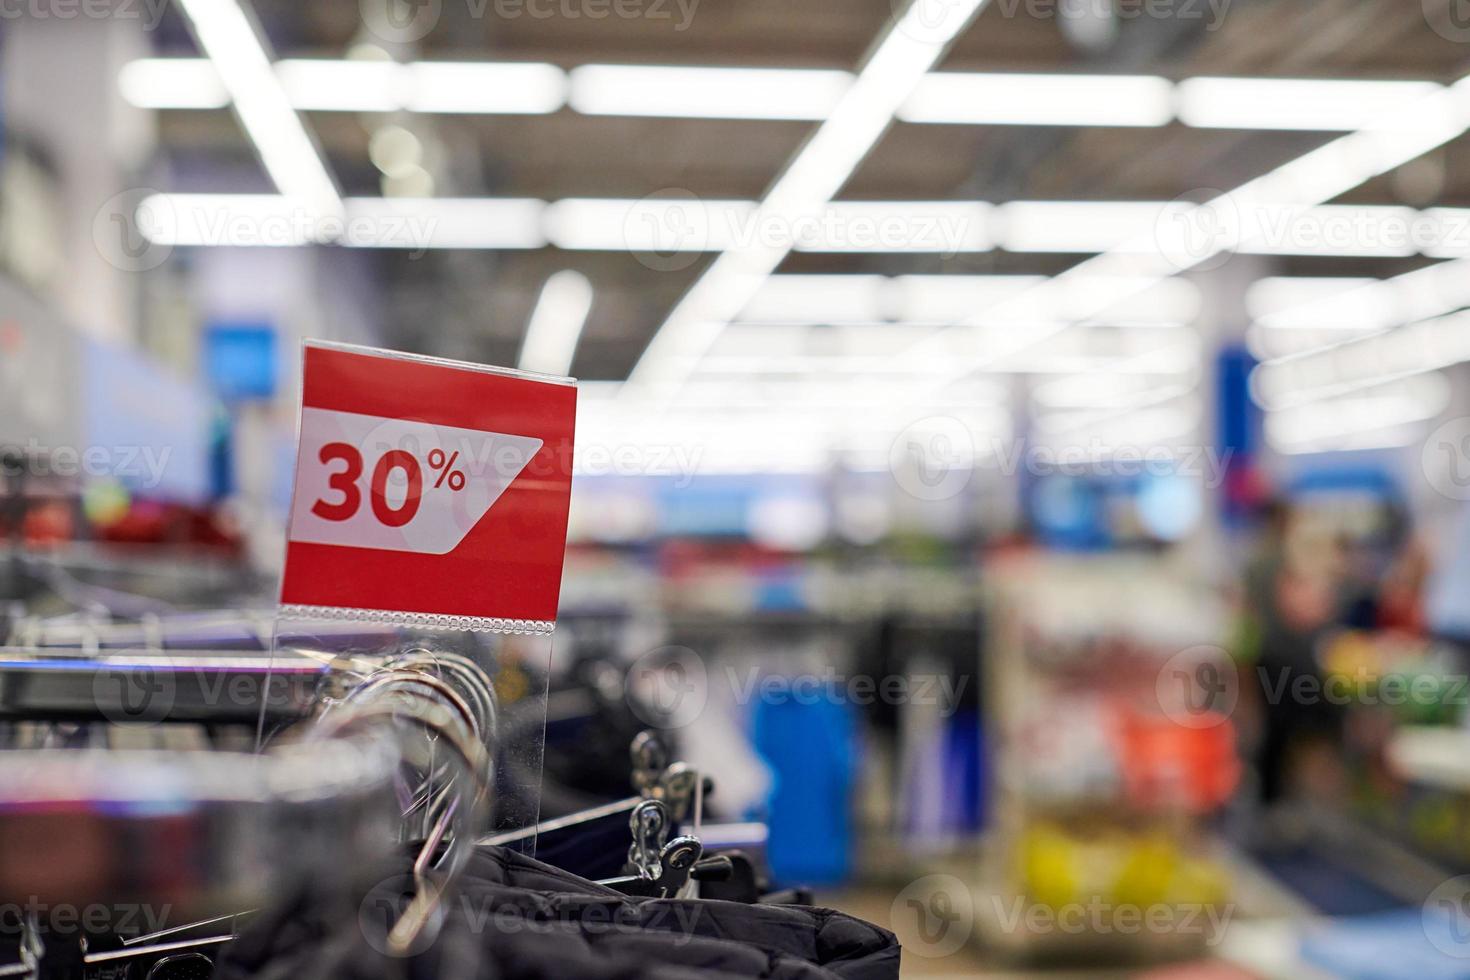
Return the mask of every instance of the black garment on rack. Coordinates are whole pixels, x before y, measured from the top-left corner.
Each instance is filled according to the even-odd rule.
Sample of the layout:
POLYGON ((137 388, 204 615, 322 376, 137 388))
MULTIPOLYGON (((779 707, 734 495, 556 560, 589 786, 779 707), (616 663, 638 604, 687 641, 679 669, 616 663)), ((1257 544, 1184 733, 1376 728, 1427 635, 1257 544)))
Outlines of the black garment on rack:
POLYGON ((541 832, 536 840, 535 850, 540 861, 587 879, 611 878, 621 874, 631 840, 628 809, 559 830, 541 832))
POLYGON ((358 921, 326 923, 304 903, 260 914, 221 958, 218 980, 297 980, 304 976, 330 976, 344 980, 484 978, 531 980, 574 977, 592 980, 733 980, 744 977, 778 980, 897 980, 900 952, 893 934, 838 912, 808 908, 739 904, 707 900, 635 899, 504 848, 479 848, 451 898, 442 933, 430 949, 401 961, 376 952, 358 921))

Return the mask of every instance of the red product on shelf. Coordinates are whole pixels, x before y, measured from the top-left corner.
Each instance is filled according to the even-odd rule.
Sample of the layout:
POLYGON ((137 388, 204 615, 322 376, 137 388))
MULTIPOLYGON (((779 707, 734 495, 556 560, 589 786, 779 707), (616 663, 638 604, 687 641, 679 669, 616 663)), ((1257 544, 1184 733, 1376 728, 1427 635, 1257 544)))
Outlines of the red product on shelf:
POLYGON ((1201 715, 1192 726, 1184 726, 1168 716, 1119 705, 1114 731, 1126 795, 1140 808, 1174 804, 1195 812, 1207 812, 1228 801, 1240 778, 1241 769, 1236 752, 1236 735, 1233 723, 1223 714, 1201 715))

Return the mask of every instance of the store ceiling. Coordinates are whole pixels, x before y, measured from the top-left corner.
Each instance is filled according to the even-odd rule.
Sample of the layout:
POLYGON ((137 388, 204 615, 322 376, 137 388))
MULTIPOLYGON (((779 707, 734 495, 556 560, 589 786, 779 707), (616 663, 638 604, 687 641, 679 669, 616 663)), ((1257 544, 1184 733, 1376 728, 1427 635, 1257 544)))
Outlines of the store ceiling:
MULTIPOLYGON (((1395 0, 1233 0, 1219 21, 1207 0, 1179 0, 1172 20, 1138 15, 1147 0, 1121 0, 1118 39, 1103 53, 1085 54, 1061 30, 1046 0, 995 0, 959 40, 939 68, 948 71, 1133 72, 1177 78, 1205 75, 1455 80, 1468 71, 1470 49, 1431 30, 1420 3, 1395 0)), ((838 195, 843 200, 1169 200, 1207 188, 1232 188, 1328 141, 1332 134, 1194 129, 1177 124, 1149 129, 898 124, 888 132, 838 195)), ((817 124, 812 122, 599 117, 565 110, 544 116, 419 116, 400 120, 438 150, 437 193, 448 196, 639 198, 678 187, 704 198, 758 199, 817 124)), ((413 50, 396 50, 398 59, 547 61, 569 69, 594 62, 856 69, 893 14, 892 0, 702 0, 682 31, 680 7, 668 0, 669 19, 496 16, 521 7, 494 0, 442 0, 440 22, 413 50)), ((548 275, 567 267, 585 272, 597 292, 572 372, 588 379, 624 379, 665 316, 710 260, 702 256, 679 269, 652 269, 627 252, 544 249, 517 252, 439 251, 416 257, 390 251, 371 255, 388 287, 390 341, 428 351, 512 364, 537 294, 548 275)), ((160 112, 160 139, 179 190, 268 191, 250 145, 229 109, 160 112)), ((1056 274, 1083 256, 994 251, 948 257, 930 254, 793 254, 781 272, 1056 274)), ((344 57, 352 45, 368 40, 358 1, 257 0, 255 8, 280 57, 344 57)), ((1470 141, 1461 137, 1404 176, 1392 173, 1356 189, 1345 200, 1365 204, 1470 205, 1470 141)), ((368 159, 368 138, 385 116, 311 112, 306 115, 344 192, 379 194, 379 175, 368 159)), ((1293 257, 1268 260, 1274 274, 1387 276, 1424 264, 1417 258, 1355 259, 1293 257)), ((197 55, 180 23, 158 31, 159 55, 197 55)), ((1457 0, 1425 0, 1431 10, 1457 0)))

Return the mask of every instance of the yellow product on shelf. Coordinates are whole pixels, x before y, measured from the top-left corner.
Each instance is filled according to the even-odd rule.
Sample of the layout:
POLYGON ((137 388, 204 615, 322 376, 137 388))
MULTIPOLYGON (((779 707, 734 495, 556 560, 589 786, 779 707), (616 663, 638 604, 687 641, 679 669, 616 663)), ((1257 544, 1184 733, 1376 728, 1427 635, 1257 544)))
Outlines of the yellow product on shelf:
POLYGON ((1139 834, 1118 831, 1099 838, 1083 838, 1049 823, 1028 828, 1022 837, 1019 869, 1021 890, 1038 904, 1055 909, 1077 902, 1092 901, 1138 908, 1161 906, 1212 905, 1227 902, 1230 890, 1228 873, 1215 860, 1187 855, 1178 840, 1162 831, 1139 834))
POLYGON ((1174 841, 1161 834, 1151 834, 1141 838, 1125 838, 1123 860, 1113 885, 1114 897, 1118 903, 1146 907, 1164 902, 1179 872, 1181 863, 1179 851, 1174 841))
POLYGON ((1058 907, 1077 900, 1079 855, 1073 839, 1053 826, 1043 825, 1029 828, 1023 836, 1020 851, 1021 890, 1040 904, 1058 907))

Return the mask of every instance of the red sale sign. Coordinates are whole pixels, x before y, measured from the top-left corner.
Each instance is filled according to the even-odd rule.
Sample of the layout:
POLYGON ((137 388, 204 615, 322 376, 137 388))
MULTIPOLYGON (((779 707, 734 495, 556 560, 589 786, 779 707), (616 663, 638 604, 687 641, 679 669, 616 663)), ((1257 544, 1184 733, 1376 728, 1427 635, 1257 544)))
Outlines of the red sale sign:
POLYGON ((576 392, 572 383, 461 363, 310 342, 304 349, 300 435, 281 600, 288 613, 326 616, 346 615, 440 626, 542 631, 551 629, 557 609, 564 557, 571 478, 576 392))

